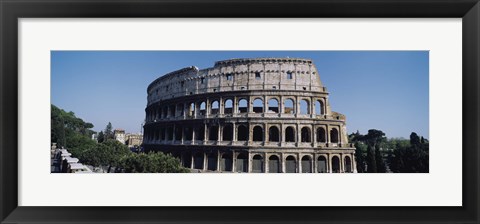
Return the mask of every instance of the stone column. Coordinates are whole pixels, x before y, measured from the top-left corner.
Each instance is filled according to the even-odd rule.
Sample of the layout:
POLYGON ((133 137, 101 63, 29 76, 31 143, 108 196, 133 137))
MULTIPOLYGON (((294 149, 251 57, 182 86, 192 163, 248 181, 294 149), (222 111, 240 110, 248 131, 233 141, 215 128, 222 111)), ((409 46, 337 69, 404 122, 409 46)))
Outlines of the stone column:
POLYGON ((232 135, 232 140, 233 142, 237 141, 236 128, 236 124, 234 121, 232 124, 232 130, 233 128, 232 133, 233 137, 232 135))
POLYGON ((329 173, 333 173, 332 164, 332 154, 327 154, 328 163, 327 172, 329 173))
POLYGON ((221 159, 220 152, 221 151, 217 150, 217 171, 221 171, 222 169, 220 167, 220 161, 221 159))
POLYGON ((203 153, 203 170, 206 171, 207 169, 207 163, 208 165, 207 158, 208 158, 206 153, 203 153))
POLYGON ((234 151, 232 151, 232 172, 236 172, 236 162, 237 164, 236 152, 234 151))
POLYGON ((286 159, 284 154, 282 152, 281 155, 279 159, 281 159, 280 164, 281 162, 281 171, 282 173, 286 173, 286 168, 285 159, 286 159))

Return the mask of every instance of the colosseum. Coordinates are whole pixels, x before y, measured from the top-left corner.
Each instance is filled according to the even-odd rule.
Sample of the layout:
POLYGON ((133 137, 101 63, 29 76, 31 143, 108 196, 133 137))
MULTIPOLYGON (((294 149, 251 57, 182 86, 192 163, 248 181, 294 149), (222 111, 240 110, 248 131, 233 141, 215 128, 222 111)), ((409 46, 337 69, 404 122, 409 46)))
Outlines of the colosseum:
POLYGON ((212 68, 200 69, 192 66, 163 75, 151 83, 147 89, 148 94, 143 146, 145 151, 159 151, 171 154, 181 160, 183 166, 199 172, 240 172, 263 173, 348 173, 357 172, 354 158, 355 149, 348 141, 345 116, 331 110, 327 89, 323 86, 316 68, 312 60, 295 58, 254 58, 252 59, 234 59, 216 62, 212 68))

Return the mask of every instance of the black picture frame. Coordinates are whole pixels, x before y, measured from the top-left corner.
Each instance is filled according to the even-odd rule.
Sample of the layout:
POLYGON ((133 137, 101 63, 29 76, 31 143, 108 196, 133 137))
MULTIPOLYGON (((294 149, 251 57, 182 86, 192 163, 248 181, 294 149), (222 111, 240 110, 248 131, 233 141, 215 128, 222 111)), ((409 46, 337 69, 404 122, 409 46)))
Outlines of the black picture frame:
POLYGON ((112 1, 104 0, 97 1, 89 0, 0 0, 0 12, 1 16, 0 93, 0 217, 1 223, 268 223, 440 223, 480 223, 479 170, 480 159, 478 151, 479 133, 479 113, 480 35, 480 5, 477 0, 410 0, 406 1, 392 0, 262 0, 258 1, 218 0, 145 0, 141 1, 129 0, 112 1), (463 71, 462 84, 463 136, 462 140, 463 160, 463 206, 459 207, 30 207, 18 206, 18 94, 18 18, 74 18, 76 17, 96 18, 169 17, 205 17, 220 18, 233 17, 264 18, 324 17, 353 18, 359 17, 386 18, 462 18, 463 71))

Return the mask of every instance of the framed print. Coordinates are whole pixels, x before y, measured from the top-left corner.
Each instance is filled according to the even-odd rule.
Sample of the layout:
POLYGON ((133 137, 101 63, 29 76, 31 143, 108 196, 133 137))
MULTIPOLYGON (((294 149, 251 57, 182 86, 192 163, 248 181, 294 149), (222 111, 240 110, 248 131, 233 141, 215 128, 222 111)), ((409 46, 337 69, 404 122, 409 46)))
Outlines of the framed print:
POLYGON ((44 1, 2 1, 1 108, 0 145, 1 155, 1 223, 69 222, 82 223, 120 222, 135 223, 237 222, 254 223, 270 222, 355 223, 376 222, 399 223, 479 223, 478 85, 479 65, 479 5, 477 0, 467 1, 300 1, 236 2, 232 1, 44 1))

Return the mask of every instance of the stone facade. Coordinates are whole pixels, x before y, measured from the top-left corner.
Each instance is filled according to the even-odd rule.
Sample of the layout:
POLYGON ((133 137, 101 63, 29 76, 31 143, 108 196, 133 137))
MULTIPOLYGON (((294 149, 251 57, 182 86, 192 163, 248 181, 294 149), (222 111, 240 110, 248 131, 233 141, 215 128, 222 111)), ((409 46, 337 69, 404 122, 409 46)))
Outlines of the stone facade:
POLYGON ((301 173, 322 172, 356 172, 354 156, 355 149, 348 141, 344 115, 331 111, 327 89, 323 86, 316 68, 311 60, 288 58, 257 58, 253 59, 235 59, 216 62, 214 67, 200 70, 193 66, 169 73, 153 81, 148 87, 148 99, 143 144, 145 151, 163 151, 179 158, 185 167, 204 171, 233 172, 301 173))
POLYGON ((133 134, 129 133, 131 134, 126 134, 126 143, 129 148, 138 147, 141 145, 142 145, 143 135, 141 134, 133 134))
POLYGON ((115 129, 114 132, 114 137, 115 139, 123 144, 125 144, 126 139, 125 138, 125 130, 121 129, 115 129))

